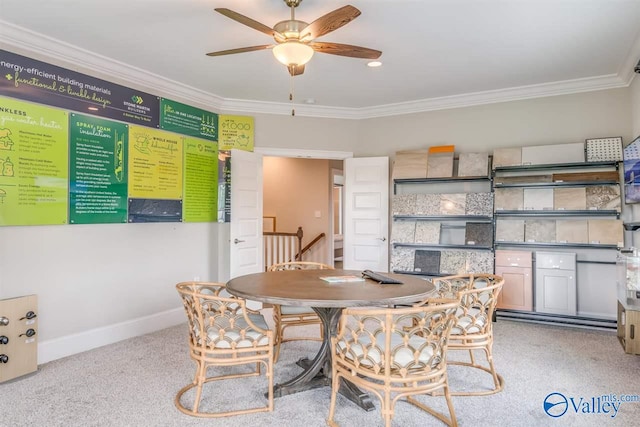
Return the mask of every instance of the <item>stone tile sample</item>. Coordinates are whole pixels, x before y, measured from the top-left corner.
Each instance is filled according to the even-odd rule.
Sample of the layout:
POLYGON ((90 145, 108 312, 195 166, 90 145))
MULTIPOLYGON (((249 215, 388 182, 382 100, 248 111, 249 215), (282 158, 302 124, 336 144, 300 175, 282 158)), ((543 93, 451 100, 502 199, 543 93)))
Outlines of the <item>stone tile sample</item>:
POLYGON ((414 255, 415 249, 411 248, 401 247, 396 247, 392 249, 391 258, 391 271, 402 271, 409 272, 413 271, 414 263, 414 255))
POLYGON ((491 223, 467 222, 465 225, 465 245, 484 246, 488 247, 492 246, 493 242, 493 227, 491 223))
POLYGON ((586 210, 586 190, 584 187, 568 188, 562 188, 558 187, 553 189, 554 195, 554 210, 586 210))
POLYGON ((589 243, 600 244, 608 244, 617 245, 620 247, 624 246, 624 238, 623 221, 614 219, 595 219, 591 220, 588 220, 588 236, 589 243))
POLYGON ((494 258, 492 253, 488 251, 469 251, 467 258, 467 273, 482 273, 493 274, 494 268, 493 262, 494 258))
POLYGON ((621 205, 620 188, 616 185, 605 185, 599 186, 592 186, 586 187, 586 201, 587 209, 592 210, 616 210, 620 211, 621 205))
POLYGON ((393 173, 392 175, 393 179, 412 178, 427 178, 427 166, 428 150, 408 150, 406 151, 397 151, 395 154, 395 158, 393 168, 393 173))
POLYGON ((463 177, 471 177, 488 176, 488 152, 481 152, 479 153, 462 153, 459 155, 458 168, 458 176, 463 177))
POLYGON ((456 193, 452 194, 441 194, 440 205, 440 215, 465 215, 466 197, 466 193, 456 193))
POLYGON ((613 137, 611 138, 602 138, 586 139, 586 152, 587 162, 612 161, 623 161, 622 137, 613 137))
POLYGON ((556 220, 556 241, 559 243, 589 243, 588 238, 588 220, 556 220))
POLYGON ((558 144, 550 145, 522 147, 522 164, 525 165, 552 164, 569 163, 578 163, 585 162, 584 143, 580 143, 558 144))
POLYGON ((493 168, 501 166, 516 166, 522 164, 521 153, 521 147, 515 147, 513 148, 500 148, 494 149, 493 154, 493 168))
POLYGON ((554 205, 554 193, 552 188, 525 188, 523 191, 523 206, 524 210, 552 210, 554 205))
POLYGON ((408 243, 413 243, 415 238, 416 225, 416 221, 411 221, 397 220, 392 223, 391 242, 408 243))
POLYGON ((446 153, 431 153, 428 155, 427 166, 427 178, 449 177, 453 177, 454 157, 454 152, 448 152, 446 153))
POLYGON ((540 242, 551 243, 556 242, 556 220, 525 220, 525 242, 540 242))
POLYGON ((416 210, 416 194, 400 194, 393 196, 392 202, 392 215, 414 215, 416 210))
POLYGON ((494 205, 496 211, 503 210, 523 210, 524 205, 523 194, 523 188, 496 188, 494 195, 494 205))
POLYGON ((466 272, 467 256, 467 251, 442 251, 440 265, 440 273, 451 274, 462 274, 466 272))
POLYGON ((494 183, 499 184, 513 184, 536 183, 549 183, 553 182, 553 175, 549 174, 543 175, 531 175, 509 176, 496 176, 494 179, 494 183))
POLYGON ((524 242, 525 232, 525 220, 512 220, 498 219, 496 222, 496 241, 517 242, 524 242))
POLYGON ((493 216, 493 193, 489 192, 490 193, 467 193, 466 198, 465 215, 472 215, 493 216))
POLYGON ((440 215, 440 194, 417 194, 414 214, 419 215, 436 216, 440 215))
POLYGON ((441 251, 425 250, 415 250, 415 259, 413 269, 414 272, 418 272, 428 274, 440 274, 441 251))
POLYGON ((416 223, 415 236, 415 243, 438 244, 440 241, 440 232, 441 230, 439 222, 425 221, 419 221, 416 223))

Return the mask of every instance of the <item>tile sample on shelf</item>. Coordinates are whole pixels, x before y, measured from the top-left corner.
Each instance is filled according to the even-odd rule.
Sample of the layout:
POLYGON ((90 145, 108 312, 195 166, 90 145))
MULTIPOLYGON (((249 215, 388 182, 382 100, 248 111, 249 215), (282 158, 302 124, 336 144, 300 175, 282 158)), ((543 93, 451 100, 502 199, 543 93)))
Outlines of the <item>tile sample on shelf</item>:
POLYGON ((552 210, 554 205, 554 193, 552 188, 525 188, 523 191, 523 210, 552 210))
POLYGON ((413 178, 427 178, 427 166, 428 150, 408 150, 406 151, 396 151, 395 156, 392 178, 394 179, 413 178))
POLYGON ((416 202, 417 194, 401 194, 393 196, 392 201, 392 215, 414 215, 417 209, 416 202))
POLYGON ((490 192, 486 193, 467 193, 466 198, 465 215, 493 216, 493 206, 494 202, 493 197, 493 193, 490 192))
POLYGON ((416 221, 408 221, 398 220, 393 222, 392 227, 391 238, 391 242, 404 243, 413 243, 415 239, 416 221))
POLYGON ((530 175, 508 176, 498 176, 494 177, 494 184, 519 184, 542 183, 549 183, 553 182, 553 175, 549 174, 539 175, 530 175))
POLYGON ((440 215, 465 215, 466 197, 466 193, 455 193, 451 194, 440 194, 440 215))
POLYGON ((419 215, 432 216, 436 216, 440 215, 440 194, 417 194, 416 197, 415 209, 414 214, 419 215))
POLYGON ((514 147, 512 148, 497 148, 493 150, 493 168, 505 166, 518 166, 522 164, 522 159, 521 157, 522 153, 520 147, 514 147))
POLYGON ((589 243, 588 234, 588 220, 556 220, 556 241, 559 243, 589 243))
POLYGON ((588 222, 588 237, 589 243, 596 244, 616 245, 619 247, 624 247, 624 234, 623 221, 615 219, 590 219, 588 222))
POLYGON ((620 211, 621 207, 621 202, 620 187, 616 185, 598 185, 596 186, 591 186, 586 188, 586 204, 588 210, 615 210, 620 211))
POLYGON ((586 158, 587 162, 623 161, 622 137, 610 137, 608 138, 602 138, 586 139, 586 158))
POLYGON ((454 157, 454 152, 448 152, 446 153, 429 153, 427 161, 427 178, 448 178, 453 177, 454 157))
POLYGON ((414 262, 413 271, 425 274, 440 274, 441 253, 440 251, 426 250, 415 250, 415 260, 414 262))
POLYGON ((553 182, 618 182, 619 178, 619 174, 618 171, 604 171, 602 172, 584 172, 562 173, 555 173, 551 176, 553 176, 553 182))
POLYGON ((525 220, 525 242, 551 243, 556 242, 556 220, 532 220, 525 220))
POLYGON ((469 245, 485 247, 491 247, 493 242, 493 226, 491 223, 467 222, 465 225, 465 245, 469 245))
POLYGON ((459 155, 458 168, 458 176, 463 177, 483 177, 488 176, 488 152, 481 152, 479 153, 462 153, 459 155))
POLYGON ((440 263, 440 273, 451 274, 462 274, 466 272, 467 260, 467 251, 453 251, 442 251, 440 263))
POLYGON ((553 194, 554 198, 553 203, 554 210, 586 210, 587 206, 586 197, 586 189, 583 187, 576 187, 560 188, 558 187, 553 189, 553 194))
POLYGON ((403 247, 394 247, 391 253, 391 270, 394 271, 410 272, 413 271, 414 265, 414 257, 415 249, 411 248, 403 247))
POLYGON ((494 199, 495 209, 496 211, 505 210, 523 210, 524 205, 523 192, 523 188, 495 188, 494 199))
POLYGON ((415 231, 415 243, 434 244, 438 244, 440 241, 441 224, 439 222, 425 221, 417 221, 415 231))
POLYGON ((528 165, 553 164, 570 163, 581 163, 585 162, 584 143, 571 143, 567 144, 560 144, 537 146, 532 146, 522 147, 522 165, 528 165))
POLYGON ((492 253, 488 251, 469 251, 467 258, 467 273, 482 273, 493 274, 494 268, 494 258, 492 253))
POLYGON ((514 220, 498 219, 496 222, 496 241, 515 242, 524 242, 525 234, 525 220, 514 220))

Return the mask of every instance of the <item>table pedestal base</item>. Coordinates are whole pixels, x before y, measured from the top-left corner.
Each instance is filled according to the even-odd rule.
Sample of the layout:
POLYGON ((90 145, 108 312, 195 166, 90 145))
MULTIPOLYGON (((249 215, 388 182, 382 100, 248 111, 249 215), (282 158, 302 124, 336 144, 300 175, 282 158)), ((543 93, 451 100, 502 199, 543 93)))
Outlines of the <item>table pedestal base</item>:
MULTIPOLYGON (((313 307, 314 311, 318 314, 322 322, 323 332, 323 340, 320 349, 312 361, 306 358, 298 360, 297 364, 305 370, 293 379, 282 384, 274 385, 274 397, 280 397, 325 386, 331 386, 331 382, 332 370, 331 365, 332 357, 330 341, 331 337, 336 335, 338 322, 343 308, 332 308, 313 307)), ((350 382, 343 380, 340 389, 340 393, 367 411, 373 410, 374 406, 368 394, 363 392, 350 382)))

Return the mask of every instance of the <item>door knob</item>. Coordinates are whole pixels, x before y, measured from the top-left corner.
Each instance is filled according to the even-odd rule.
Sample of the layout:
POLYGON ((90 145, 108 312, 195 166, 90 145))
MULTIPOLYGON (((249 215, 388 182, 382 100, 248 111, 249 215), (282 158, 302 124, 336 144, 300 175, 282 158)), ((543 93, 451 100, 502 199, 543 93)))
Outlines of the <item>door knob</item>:
POLYGON ((382 236, 384 237, 378 238, 378 239, 384 242, 386 241, 386 237, 382 236))
POLYGON ((8 344, 9 340, 8 337, 3 335, 4 336, 0 336, 0 344, 8 344))
POLYGON ((7 363, 8 363, 9 358, 8 356, 4 354, 0 354, 0 363, 6 364, 7 363))
POLYGON ((0 325, 5 326, 9 324, 9 319, 6 317, 0 317, 0 325))
POLYGON ((24 319, 30 320, 37 317, 37 315, 32 311, 28 311, 23 317, 18 320, 26 320, 24 319))
POLYGON ((19 337, 26 335, 27 337, 31 337, 35 335, 36 333, 36 331, 34 329, 30 328, 24 333, 19 335, 19 337))
POLYGON ((240 240, 236 238, 235 240, 234 238, 234 243, 237 244, 243 242, 245 242, 245 240, 240 240))

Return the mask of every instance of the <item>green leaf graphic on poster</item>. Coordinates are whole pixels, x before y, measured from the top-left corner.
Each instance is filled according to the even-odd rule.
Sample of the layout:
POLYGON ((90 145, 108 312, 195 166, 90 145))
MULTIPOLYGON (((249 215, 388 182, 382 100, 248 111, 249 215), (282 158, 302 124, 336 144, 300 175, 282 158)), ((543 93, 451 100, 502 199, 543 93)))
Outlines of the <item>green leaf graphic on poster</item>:
POLYGON ((185 168, 184 172, 185 178, 183 213, 183 221, 188 222, 215 222, 217 218, 218 162, 218 148, 216 143, 194 138, 185 138, 184 142, 185 158, 185 168))
POLYGON ((127 222, 127 181, 128 171, 127 166, 128 126, 125 124, 77 114, 70 114, 70 170, 69 221, 73 224, 116 223, 127 222))
POLYGON ((68 117, 65 111, 0 97, 0 225, 38 225, 65 224, 67 220, 68 186, 68 117))
POLYGON ((164 130, 170 131, 184 135, 207 139, 213 141, 218 141, 218 115, 214 113, 187 105, 166 99, 161 99, 160 127, 164 130))

